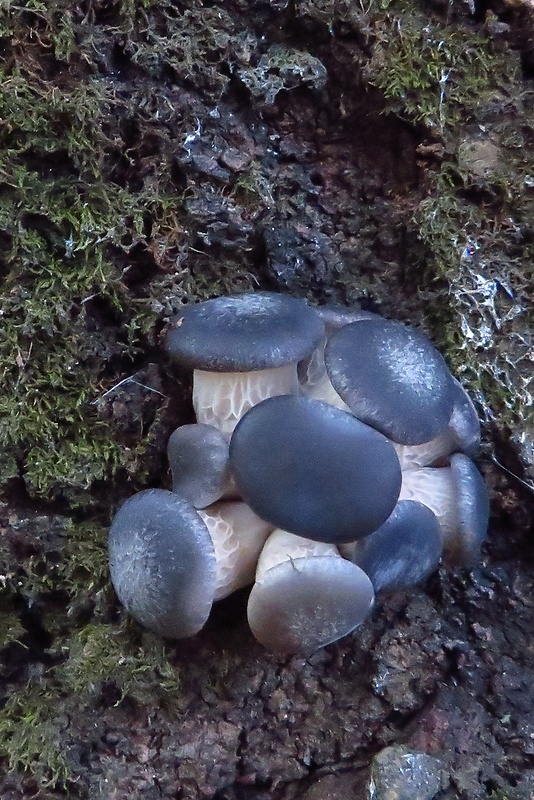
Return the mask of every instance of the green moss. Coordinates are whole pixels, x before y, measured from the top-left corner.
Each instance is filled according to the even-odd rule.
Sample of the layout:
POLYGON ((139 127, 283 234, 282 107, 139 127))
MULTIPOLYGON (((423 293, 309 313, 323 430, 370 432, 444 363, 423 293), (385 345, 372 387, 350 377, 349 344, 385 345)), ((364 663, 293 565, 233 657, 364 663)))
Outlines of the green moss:
POLYGON ((118 691, 118 701, 127 696, 142 704, 154 702, 155 697, 172 700, 179 697, 180 682, 178 672, 170 663, 167 649, 161 639, 142 631, 128 620, 123 626, 118 628, 111 625, 88 625, 75 634, 66 645, 69 650, 68 660, 56 671, 56 676, 72 693, 88 702, 98 697, 102 684, 112 682, 118 691))
POLYGON ((7 592, 3 591, 0 594, 0 650, 20 641, 25 632, 18 615, 15 610, 12 598, 7 592))
POLYGON ((65 746, 61 739, 61 730, 65 725, 65 719, 61 718, 63 711, 57 697, 49 694, 38 682, 27 685, 25 689, 11 695, 0 713, 0 754, 7 759, 9 769, 31 773, 42 785, 67 784, 70 774, 70 770, 64 754, 65 746))
MULTIPOLYGON (((109 422, 100 417, 91 401, 100 394, 107 358, 133 359, 140 346, 141 325, 135 318, 136 307, 121 280, 121 272, 111 257, 111 245, 126 253, 137 242, 146 242, 146 218, 151 215, 154 235, 176 226, 176 198, 160 196, 155 186, 136 197, 122 187, 103 181, 101 148, 105 145, 104 124, 109 87, 95 80, 62 90, 41 83, 12 64, 0 69, 0 118, 5 121, 0 133, 0 231, 7 245, 3 253, 5 279, 1 290, 0 373, 3 389, 0 399, 0 414, 10 422, 0 430, 1 484, 20 471, 31 495, 51 498, 67 494, 85 499, 85 492, 96 479, 107 480, 126 462, 134 472, 143 453, 143 443, 124 452, 109 422), (123 328, 104 327, 90 309, 95 302, 109 309, 109 316, 122 316, 123 328)), ((144 330, 148 327, 145 313, 144 330)))
POLYGON ((388 108, 413 121, 421 122, 439 131, 460 121, 467 122, 466 109, 480 102, 482 92, 487 91, 497 58, 493 55, 491 41, 463 27, 440 23, 436 18, 422 18, 413 5, 403 10, 403 14, 395 14, 392 5, 389 11, 373 28, 378 37, 371 60, 366 69, 366 75, 371 83, 381 89, 388 102, 388 108))
POLYGON ((139 704, 150 706, 164 702, 173 704, 180 698, 180 684, 178 672, 170 663, 166 646, 158 639, 140 631, 129 622, 122 627, 109 625, 87 626, 65 641, 61 649, 65 657, 63 664, 50 670, 44 678, 30 682, 21 690, 11 693, 4 707, 0 712, 0 756, 6 758, 10 769, 29 773, 43 785, 58 785, 64 787, 75 784, 77 766, 69 761, 68 752, 78 727, 78 720, 91 714, 100 706, 103 688, 113 686, 116 693, 116 704, 126 697, 139 704))

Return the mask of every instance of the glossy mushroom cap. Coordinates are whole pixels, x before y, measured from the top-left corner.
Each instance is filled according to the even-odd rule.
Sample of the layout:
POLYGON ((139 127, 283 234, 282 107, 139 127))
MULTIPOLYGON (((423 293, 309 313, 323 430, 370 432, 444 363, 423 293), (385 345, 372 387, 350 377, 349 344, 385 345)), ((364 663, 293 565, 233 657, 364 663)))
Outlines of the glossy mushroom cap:
POLYGON ((127 610, 141 625, 162 636, 176 639, 193 635, 201 629, 209 616, 215 592, 216 568, 215 552, 207 527, 191 505, 170 491, 151 489, 136 494, 123 504, 113 519, 108 538, 111 579, 118 597, 127 610))
POLYGON ((444 560, 451 565, 472 566, 478 561, 482 544, 486 536, 489 517, 489 502, 487 490, 483 479, 473 462, 462 453, 456 453, 451 456, 450 467, 413 469, 404 471, 400 499, 414 500, 424 504, 433 511, 440 523, 443 539, 444 560))
POLYGON ((322 338, 324 330, 320 319, 303 300, 275 293, 260 292, 230 297, 220 297, 186 308, 170 322, 165 341, 167 351, 172 358, 194 368, 193 385, 193 404, 198 422, 211 424, 227 433, 232 432, 237 422, 248 409, 267 397, 283 394, 297 394, 299 390, 297 363, 310 355, 322 338))
POLYGON ((473 402, 459 381, 453 378, 454 392, 454 401, 453 410, 448 427, 455 444, 455 449, 463 453, 472 459, 479 454, 481 442, 481 430, 479 417, 473 402))
POLYGON ((446 428, 452 413, 454 398, 452 378, 442 357, 426 337, 398 322, 382 319, 367 319, 347 325, 332 333, 325 350, 325 363, 329 377, 335 390, 358 418, 377 429, 393 441, 402 444, 421 444, 441 434, 446 428))
POLYGON ((273 526, 261 519, 243 502, 219 502, 199 512, 200 516, 205 523, 210 534, 214 546, 217 567, 214 600, 220 600, 235 591, 253 582, 259 555, 273 526))
POLYGON ((196 423, 182 426, 175 430, 168 440, 167 453, 173 480, 173 491, 198 509, 204 508, 216 502, 233 489, 229 466, 229 445, 227 437, 213 426, 196 423))
POLYGON ((323 339, 308 359, 303 360, 298 366, 299 380, 301 384, 301 393, 308 397, 328 403, 344 410, 349 411, 348 407, 334 389, 327 374, 324 359, 324 350, 328 339, 332 332, 347 324, 364 319, 380 319, 379 315, 357 308, 352 308, 335 304, 329 304, 320 306, 309 306, 315 310, 325 327, 325 334, 323 339))
POLYGON ((303 300, 285 295, 267 292, 257 292, 249 294, 215 298, 198 304, 187 306, 171 320, 165 341, 165 346, 170 357, 191 368, 216 372, 244 372, 269 369, 297 363, 308 356, 319 343, 323 335, 323 326, 318 316, 303 300))
POLYGON ((431 440, 419 445, 394 445, 396 451, 403 470, 419 468, 432 465, 447 458, 455 451, 463 452, 471 458, 476 456, 480 448, 481 435, 479 418, 471 399, 458 381, 453 378, 453 386, 455 399, 451 416, 446 429, 443 433, 431 440))
POLYGON ((310 653, 350 633, 365 620, 374 603, 374 592, 370 580, 360 568, 341 558, 334 545, 310 541, 277 529, 268 539, 258 565, 256 580, 248 599, 248 620, 254 636, 269 650, 283 654, 310 653))
POLYGON ((480 550, 487 534, 490 513, 488 492, 484 480, 473 462, 465 454, 458 453, 451 456, 451 468, 458 498, 458 526, 459 536, 455 538, 448 548, 448 563, 471 565, 475 564, 480 556, 480 550))
POLYGON ((433 512, 423 504, 411 501, 399 501, 391 515, 379 529, 354 544, 352 559, 369 577, 376 592, 403 590, 414 586, 424 581, 439 566, 442 550, 442 536, 439 522, 433 512))
POLYGON ((247 504, 262 518, 285 530, 315 540, 335 543, 355 540, 377 529, 387 518, 396 504, 401 484, 400 466, 392 444, 383 436, 351 415, 324 403, 302 397, 283 396, 268 399, 251 409, 237 425, 230 443, 230 462, 237 488, 247 504))

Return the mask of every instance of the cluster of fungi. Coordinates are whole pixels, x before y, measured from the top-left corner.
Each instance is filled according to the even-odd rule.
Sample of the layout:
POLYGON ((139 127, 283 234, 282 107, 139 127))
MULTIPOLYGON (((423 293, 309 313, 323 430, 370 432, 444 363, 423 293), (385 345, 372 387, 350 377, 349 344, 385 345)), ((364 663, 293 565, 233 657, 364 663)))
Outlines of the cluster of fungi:
POLYGON ((378 593, 406 589, 423 581, 442 563, 453 566, 476 564, 486 532, 489 512, 486 486, 473 461, 480 443, 479 421, 473 404, 430 341, 418 331, 370 312, 336 306, 311 306, 303 300, 275 293, 259 292, 209 300, 187 306, 168 325, 164 344, 171 359, 193 369, 193 405, 198 422, 178 428, 169 439, 168 454, 173 480, 172 491, 150 488, 131 497, 116 513, 109 532, 110 573, 119 600, 139 623, 162 636, 176 639, 194 635, 205 625, 214 602, 251 583, 247 617, 254 636, 269 650, 283 654, 309 653, 350 633, 368 617, 378 593))

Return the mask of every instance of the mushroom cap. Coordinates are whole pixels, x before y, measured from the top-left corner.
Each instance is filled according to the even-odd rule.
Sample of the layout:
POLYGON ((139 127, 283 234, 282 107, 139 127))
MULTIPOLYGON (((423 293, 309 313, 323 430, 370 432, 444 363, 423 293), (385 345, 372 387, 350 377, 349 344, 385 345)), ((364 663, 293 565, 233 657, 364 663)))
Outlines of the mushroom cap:
POLYGON ((170 321, 165 340, 165 347, 170 357, 192 368, 217 372, 252 371, 272 368, 298 362, 309 355, 320 342, 324 332, 323 326, 317 314, 303 300, 285 295, 267 292, 257 292, 243 295, 215 298, 198 304, 187 306, 170 321))
POLYGON ((376 593, 384 590, 391 591, 401 590, 414 586, 423 581, 439 566, 442 550, 442 536, 439 521, 432 511, 421 503, 406 500, 398 502, 391 515, 379 529, 355 543, 352 559, 370 578, 376 593))
POLYGON ((214 597, 216 577, 216 564, 214 548, 207 527, 193 507, 174 493, 159 489, 149 489, 136 494, 124 503, 115 515, 109 531, 108 540, 111 579, 119 599, 129 613, 143 626, 164 637, 179 638, 195 635, 203 626, 209 615, 214 597))
POLYGON ((359 567, 339 557, 325 556, 316 556, 308 558, 298 558, 282 562, 265 571, 260 581, 255 583, 250 593, 247 612, 249 624, 256 639, 268 649, 278 653, 310 653, 350 633, 365 620, 374 603, 374 594, 371 581, 359 567))
POLYGON ((325 304, 317 306, 311 306, 319 316, 325 327, 328 333, 330 333, 342 327, 347 324, 367 319, 383 319, 377 313, 364 310, 358 307, 349 307, 339 304, 325 304))
POLYGON ((220 499, 230 486, 229 453, 229 445, 227 437, 215 427, 207 424, 196 423, 181 426, 172 433, 168 441, 167 454, 173 479, 173 491, 198 509, 205 508, 220 499))
POLYGON ((357 417, 400 444, 421 444, 437 436, 446 428, 452 412, 454 397, 453 380, 444 360, 427 337, 401 323, 378 318, 363 320, 343 326, 332 334, 325 348, 325 362, 328 375, 335 389, 357 417))
POLYGON ((476 466, 470 458, 462 453, 456 453, 451 456, 450 462, 453 480, 456 488, 458 531, 458 535, 451 540, 446 550, 446 555, 448 563, 470 566, 476 563, 480 555, 480 549, 486 537, 489 519, 489 501, 488 492, 484 481, 476 466))
POLYGON ((375 530, 385 521, 395 506, 400 491, 401 477, 400 465, 392 444, 385 437, 350 414, 325 403, 307 398, 286 395, 267 399, 248 411, 235 428, 230 444, 230 462, 236 485, 245 501, 260 517, 285 530, 315 540, 335 543, 355 540, 375 530))
POLYGON ((456 444, 457 448, 471 458, 475 458, 480 449, 481 437, 480 421, 475 407, 471 399, 461 384, 457 379, 453 378, 454 394, 454 401, 452 413, 449 422, 449 428, 456 444))

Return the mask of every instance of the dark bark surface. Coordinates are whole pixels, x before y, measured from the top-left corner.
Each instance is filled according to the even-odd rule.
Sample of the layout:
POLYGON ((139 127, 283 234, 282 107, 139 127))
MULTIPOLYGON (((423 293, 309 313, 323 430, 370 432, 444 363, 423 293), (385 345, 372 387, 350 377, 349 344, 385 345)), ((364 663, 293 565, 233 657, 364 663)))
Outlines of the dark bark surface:
POLYGON ((534 797, 534 652, 532 334, 534 231, 534 119, 532 9, 528 3, 362 3, 331 0, 192 2, 23 1, 0 6, 0 227, 3 330, 0 335, 2 506, 0 510, 0 743, 2 800, 81 798, 96 800, 172 798, 179 800, 336 800, 367 797, 373 757, 385 753, 387 779, 374 778, 378 797, 525 800, 534 797), (174 427, 191 419, 189 376, 169 367, 158 342, 167 319, 182 303, 259 287, 325 301, 352 303, 416 325, 431 335, 474 397, 485 427, 481 468, 492 491, 492 521, 482 563, 470 572, 439 572, 422 589, 381 600, 371 619, 354 634, 308 658, 277 659, 257 645, 246 625, 246 590, 217 604, 205 629, 192 640, 163 644, 125 619, 108 582, 104 533, 117 504, 142 487, 169 486, 164 446, 174 427), (417 765, 420 784, 402 787, 395 776, 413 753, 433 757, 417 765))

